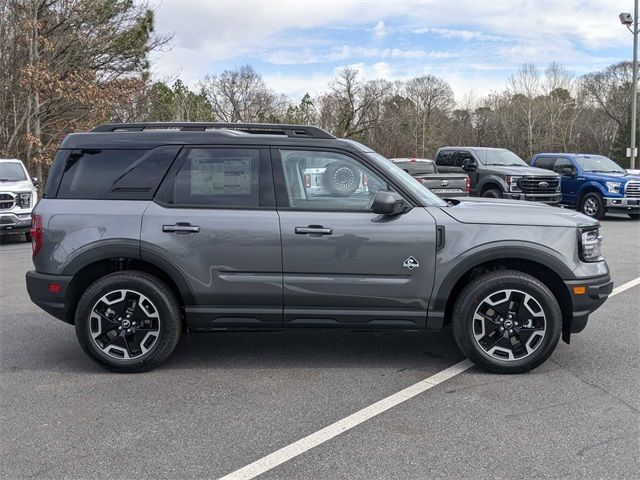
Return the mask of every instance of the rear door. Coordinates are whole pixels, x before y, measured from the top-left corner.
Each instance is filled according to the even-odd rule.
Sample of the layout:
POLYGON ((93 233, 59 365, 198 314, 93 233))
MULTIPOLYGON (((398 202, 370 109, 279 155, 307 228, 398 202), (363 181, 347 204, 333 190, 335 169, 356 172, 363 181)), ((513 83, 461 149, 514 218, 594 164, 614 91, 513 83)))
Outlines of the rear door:
POLYGON ((277 188, 278 209, 282 236, 284 294, 284 326, 384 326, 404 328, 423 328, 426 322, 427 300, 433 282, 436 235, 435 221, 424 208, 417 207, 405 214, 394 217, 379 216, 371 211, 372 198, 378 190, 393 189, 378 172, 357 157, 338 151, 296 148, 276 150, 274 156, 274 170, 277 188), (322 195, 315 195, 308 187, 303 177, 307 166, 321 164, 325 170, 322 195))
POLYGON ((233 326, 280 326, 282 321, 282 262, 278 216, 276 212, 269 149, 257 147, 202 147, 186 147, 168 174, 156 197, 144 214, 141 233, 142 257, 170 263, 182 273, 193 294, 191 303, 185 306, 189 326, 194 329, 233 326))

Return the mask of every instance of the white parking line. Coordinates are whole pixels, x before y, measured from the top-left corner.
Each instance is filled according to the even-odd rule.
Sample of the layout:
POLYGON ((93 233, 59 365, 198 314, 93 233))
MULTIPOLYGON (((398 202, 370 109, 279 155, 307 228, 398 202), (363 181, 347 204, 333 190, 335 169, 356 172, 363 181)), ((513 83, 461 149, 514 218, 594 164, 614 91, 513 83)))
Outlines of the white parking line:
POLYGON ((221 480, 249 480, 325 442, 350 429, 382 413, 467 370, 475 364, 469 360, 464 360, 438 373, 387 397, 295 442, 221 478, 221 480))
MULTIPOLYGON (((287 461, 298 456, 307 451, 372 418, 406 401, 447 380, 465 371, 474 365, 470 360, 464 360, 434 375, 383 399, 365 408, 270 454, 221 478, 220 480, 250 480, 287 461)), ((613 289, 610 298, 628 289, 640 284, 640 277, 613 289)))
POLYGON ((640 284, 640 277, 637 278, 626 283, 613 289, 612 294, 611 292, 610 297, 612 297, 628 289, 640 284))

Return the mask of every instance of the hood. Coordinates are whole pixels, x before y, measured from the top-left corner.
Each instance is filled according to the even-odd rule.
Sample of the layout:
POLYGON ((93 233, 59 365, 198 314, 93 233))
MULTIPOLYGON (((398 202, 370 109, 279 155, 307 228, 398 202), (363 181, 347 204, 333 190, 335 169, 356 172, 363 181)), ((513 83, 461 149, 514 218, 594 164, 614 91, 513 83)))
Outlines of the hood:
POLYGON ((36 189, 33 184, 30 180, 23 180, 19 181, 8 181, 0 182, 0 192, 32 192, 36 189))
POLYGON ((529 175, 536 176, 560 176, 552 171, 540 168, 528 166, 505 166, 489 165, 484 168, 490 169, 489 170, 501 173, 505 175, 514 175, 525 176, 529 175))
POLYGON ((476 224, 509 225, 564 227, 582 227, 598 225, 598 221, 584 215, 574 210, 560 208, 534 202, 529 202, 518 200, 480 198, 462 198, 454 200, 455 205, 441 208, 444 212, 461 223, 476 224))
POLYGON ((615 181, 625 183, 629 181, 640 181, 640 175, 637 175, 629 173, 610 173, 588 172, 584 172, 582 176, 588 176, 589 179, 605 181, 615 181))

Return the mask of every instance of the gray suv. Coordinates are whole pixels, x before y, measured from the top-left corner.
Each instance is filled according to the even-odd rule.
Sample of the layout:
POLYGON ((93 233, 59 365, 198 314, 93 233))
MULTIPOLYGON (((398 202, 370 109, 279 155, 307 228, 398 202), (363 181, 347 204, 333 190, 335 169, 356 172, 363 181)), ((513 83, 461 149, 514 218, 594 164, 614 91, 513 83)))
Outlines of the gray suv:
POLYGON ((479 199, 443 201, 394 164, 360 143, 339 139, 316 127, 289 125, 194 123, 101 125, 92 132, 68 135, 58 150, 47 179, 44 196, 34 210, 31 232, 35 270, 26 273, 27 287, 32 301, 54 316, 74 326, 80 345, 91 358, 115 372, 151 370, 170 355, 182 332, 230 329, 318 328, 440 330, 449 324, 463 353, 490 371, 509 373, 524 372, 541 364, 553 351, 561 336, 568 344, 571 334, 583 330, 590 314, 602 304, 613 289, 608 267, 601 255, 598 222, 577 212, 508 200, 479 199), (321 160, 328 170, 334 162, 368 180, 353 191, 328 187, 324 195, 312 195, 304 172, 321 160))
POLYGON ((515 199, 520 200, 535 201, 553 205, 558 205, 562 197, 560 183, 561 179, 559 174, 547 170, 530 166, 514 153, 506 149, 500 148, 476 147, 442 147, 436 151, 436 164, 440 172, 455 173, 467 173, 470 178, 470 195, 482 197, 515 199))

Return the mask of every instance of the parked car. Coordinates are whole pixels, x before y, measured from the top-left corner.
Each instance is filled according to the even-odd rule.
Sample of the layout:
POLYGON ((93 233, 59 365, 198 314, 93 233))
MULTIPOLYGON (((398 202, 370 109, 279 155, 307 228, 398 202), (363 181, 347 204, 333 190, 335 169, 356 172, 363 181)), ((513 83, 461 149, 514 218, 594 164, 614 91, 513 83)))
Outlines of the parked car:
POLYGON ((390 160, 409 174, 423 185, 442 198, 453 197, 465 197, 469 195, 470 185, 469 175, 465 174, 447 174, 439 173, 433 160, 429 159, 405 158, 394 158, 390 160))
POLYGON ((560 187, 560 178, 557 174, 538 168, 531 167, 515 154, 508 150, 500 148, 472 147, 442 147, 436 151, 436 162, 439 172, 448 173, 456 172, 461 173, 466 172, 470 178, 470 195, 493 198, 502 198, 535 201, 557 206, 561 198, 560 187))
POLYGON ((632 219, 638 220, 640 216, 640 176, 631 174, 607 157, 596 155, 561 153, 539 153, 532 158, 532 165, 556 172, 562 176, 562 204, 568 205, 595 219, 602 219, 607 212, 627 213, 632 219))
POLYGON ((106 124, 89 133, 69 134, 58 149, 47 179, 43 198, 34 209, 32 231, 34 269, 25 275, 30 298, 45 311, 74 326, 76 335, 87 356, 118 373, 149 370, 168 358, 184 329, 195 331, 322 327, 439 331, 452 322, 454 336, 463 353, 492 372, 525 372, 543 363, 554 350, 561 336, 565 341, 585 327, 590 313, 600 307, 612 290, 612 281, 601 251, 598 221, 579 213, 535 203, 482 198, 444 202, 392 162, 358 142, 340 139, 319 128, 297 125, 193 123, 106 124), (314 196, 303 179, 308 164, 318 160, 348 166, 380 187, 376 192, 314 196))
POLYGON ((19 159, 0 159, 0 236, 21 234, 25 236, 26 240, 30 242, 31 212, 37 200, 37 178, 30 179, 24 164, 19 159))

